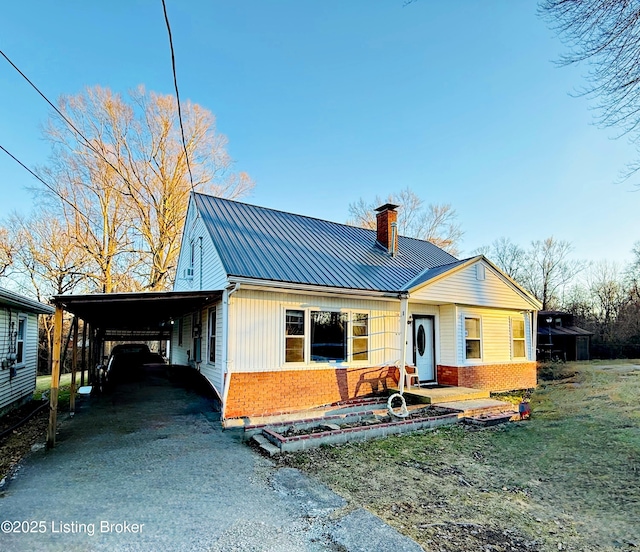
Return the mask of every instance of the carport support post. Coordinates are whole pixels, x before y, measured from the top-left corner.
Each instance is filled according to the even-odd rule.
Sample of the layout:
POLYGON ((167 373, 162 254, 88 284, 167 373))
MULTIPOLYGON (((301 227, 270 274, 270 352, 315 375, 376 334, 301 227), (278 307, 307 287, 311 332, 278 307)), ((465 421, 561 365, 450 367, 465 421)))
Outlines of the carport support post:
POLYGON ((85 386, 85 371, 87 367, 86 356, 86 347, 87 329, 87 325, 86 321, 83 321, 82 339, 81 358, 81 386, 85 386))
POLYGON ((54 333, 52 357, 52 368, 50 394, 50 403, 49 422, 47 440, 47 448, 53 448, 55 445, 57 421, 57 411, 59 387, 62 333, 63 317, 63 310, 61 305, 57 304, 54 316, 54 333))
POLYGON ((70 413, 72 417, 75 412, 76 383, 76 375, 78 356, 77 344, 78 338, 78 318, 74 316, 73 323, 73 332, 72 355, 72 368, 71 379, 70 402, 70 413))

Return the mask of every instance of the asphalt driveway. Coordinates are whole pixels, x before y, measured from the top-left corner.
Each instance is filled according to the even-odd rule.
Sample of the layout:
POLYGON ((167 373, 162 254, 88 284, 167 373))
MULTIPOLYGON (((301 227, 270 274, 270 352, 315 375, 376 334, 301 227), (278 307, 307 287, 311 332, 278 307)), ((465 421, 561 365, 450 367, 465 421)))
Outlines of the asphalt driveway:
POLYGON ((6 551, 59 550, 67 552, 92 550, 267 551, 271 552, 385 550, 422 550, 416 543, 401 536, 372 515, 347 504, 342 498, 294 469, 276 469, 273 463, 242 444, 239 433, 222 431, 211 400, 189 389, 169 384, 167 379, 151 375, 143 384, 130 384, 115 391, 111 396, 81 401, 76 417, 62 423, 55 450, 34 452, 0 496, 0 549, 6 551))

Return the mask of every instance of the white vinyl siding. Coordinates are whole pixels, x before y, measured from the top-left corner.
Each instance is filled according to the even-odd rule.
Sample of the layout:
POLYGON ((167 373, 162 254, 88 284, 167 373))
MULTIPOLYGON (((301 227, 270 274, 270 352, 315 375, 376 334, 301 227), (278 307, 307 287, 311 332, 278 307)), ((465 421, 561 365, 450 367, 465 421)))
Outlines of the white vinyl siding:
POLYGON ((530 310, 534 308, 533 304, 517 291, 513 284, 493 270, 490 266, 483 263, 485 270, 485 280, 478 280, 476 264, 468 266, 414 291, 411 294, 411 299, 442 303, 463 304, 519 310, 530 310))
POLYGON ((188 365, 188 358, 187 351, 189 351, 192 359, 193 350, 192 339, 192 316, 190 312, 182 318, 182 344, 179 344, 179 339, 180 323, 174 323, 172 331, 171 344, 171 363, 178 365, 188 365))
POLYGON ((456 341, 456 309, 454 305, 441 305, 439 309, 439 332, 438 330, 440 349, 439 364, 450 366, 457 366, 456 341))
MULTIPOLYGON (((222 301, 205 306, 200 313, 202 323, 201 328, 201 362, 199 366, 200 371, 215 388, 220 395, 222 395, 224 375, 223 328, 222 301), (216 317, 215 364, 209 362, 209 343, 208 324, 210 311, 214 306, 216 310, 216 317)), ((182 345, 178 345, 178 323, 174 324, 171 340, 171 363, 178 365, 194 365, 194 348, 193 325, 194 313, 187 313, 183 319, 183 340, 182 345)))
POLYGON ((458 330, 460 337, 458 341, 458 365, 473 364, 488 364, 516 362, 521 362, 531 359, 531 329, 525 318, 525 349, 528 356, 519 358, 512 358, 512 341, 511 322, 512 318, 523 318, 522 312, 494 309, 487 309, 471 307, 458 307, 458 330), (479 318, 481 322, 481 343, 482 359, 466 359, 464 322, 465 318, 479 318))
MULTIPOLYGON (((35 381, 37 369, 38 339, 38 326, 37 315, 29 313, 19 315, 25 319, 25 328, 22 363, 16 365, 16 377, 10 378, 10 368, 0 369, 0 409, 7 407, 12 403, 33 394, 35 387, 35 381)), ((9 346, 7 338, 8 334, 9 314, 7 309, 0 307, 0 357, 4 359, 7 355, 9 346)), ((16 324, 16 331, 18 326, 18 313, 13 309, 11 317, 16 324)))
POLYGON ((229 347, 228 354, 232 372, 253 372, 298 369, 313 369, 342 366, 360 366, 364 364, 374 366, 392 364, 401 358, 398 345, 399 302, 391 302, 360 299, 248 290, 240 288, 232 297, 229 309, 229 347), (369 317, 369 361, 350 361, 339 363, 309 362, 308 356, 305 363, 285 363, 285 332, 286 310, 331 310, 352 313, 367 313, 369 317))
POLYGON ((201 217, 196 217, 196 210, 194 204, 191 200, 186 220, 182 242, 173 291, 222 290, 227 286, 227 275, 209 234, 201 217), (191 243, 193 243, 193 267, 191 263, 192 250, 191 243), (188 276, 188 269, 192 269, 192 276, 188 276))

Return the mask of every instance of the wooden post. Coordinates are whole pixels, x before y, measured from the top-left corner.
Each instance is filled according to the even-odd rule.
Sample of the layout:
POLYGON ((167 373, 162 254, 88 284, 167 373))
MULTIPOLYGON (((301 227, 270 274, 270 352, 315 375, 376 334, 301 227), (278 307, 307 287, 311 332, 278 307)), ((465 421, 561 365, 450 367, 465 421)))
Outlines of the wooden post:
POLYGON ((55 446, 57 422, 57 411, 60 373, 61 347, 62 338, 63 310, 61 305, 57 304, 54 317, 54 335, 52 357, 52 367, 50 397, 50 411, 47 441, 47 448, 52 448, 55 446))
POLYGON ((88 356, 87 377, 88 381, 88 385, 94 385, 92 370, 92 368, 95 356, 94 351, 95 347, 95 343, 94 330, 93 325, 89 325, 88 328, 89 341, 88 356))
POLYGON ((78 338, 78 318, 74 316, 73 321, 73 332, 72 355, 72 367, 71 379, 70 402, 70 413, 72 417, 75 412, 76 383, 76 375, 78 356, 77 344, 78 338))
POLYGON ((86 357, 86 345, 87 329, 87 325, 86 321, 83 321, 82 339, 81 358, 81 386, 85 386, 85 371, 87 366, 86 357))

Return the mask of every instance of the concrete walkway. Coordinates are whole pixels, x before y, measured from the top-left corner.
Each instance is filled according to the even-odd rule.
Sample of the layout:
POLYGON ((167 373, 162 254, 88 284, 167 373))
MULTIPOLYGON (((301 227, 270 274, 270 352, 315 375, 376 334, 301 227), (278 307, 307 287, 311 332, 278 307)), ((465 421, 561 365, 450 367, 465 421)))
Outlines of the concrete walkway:
POLYGON ((142 384, 131 384, 106 397, 83 400, 74 419, 63 422, 54 451, 35 451, 0 496, 0 551, 192 551, 263 551, 276 552, 360 550, 403 550, 414 552, 422 550, 415 542, 399 534, 373 515, 349 507, 341 497, 295 469, 276 470, 271 461, 256 454, 240 441, 239 433, 222 431, 211 401, 194 392, 169 384, 165 378, 151 377, 142 384))

